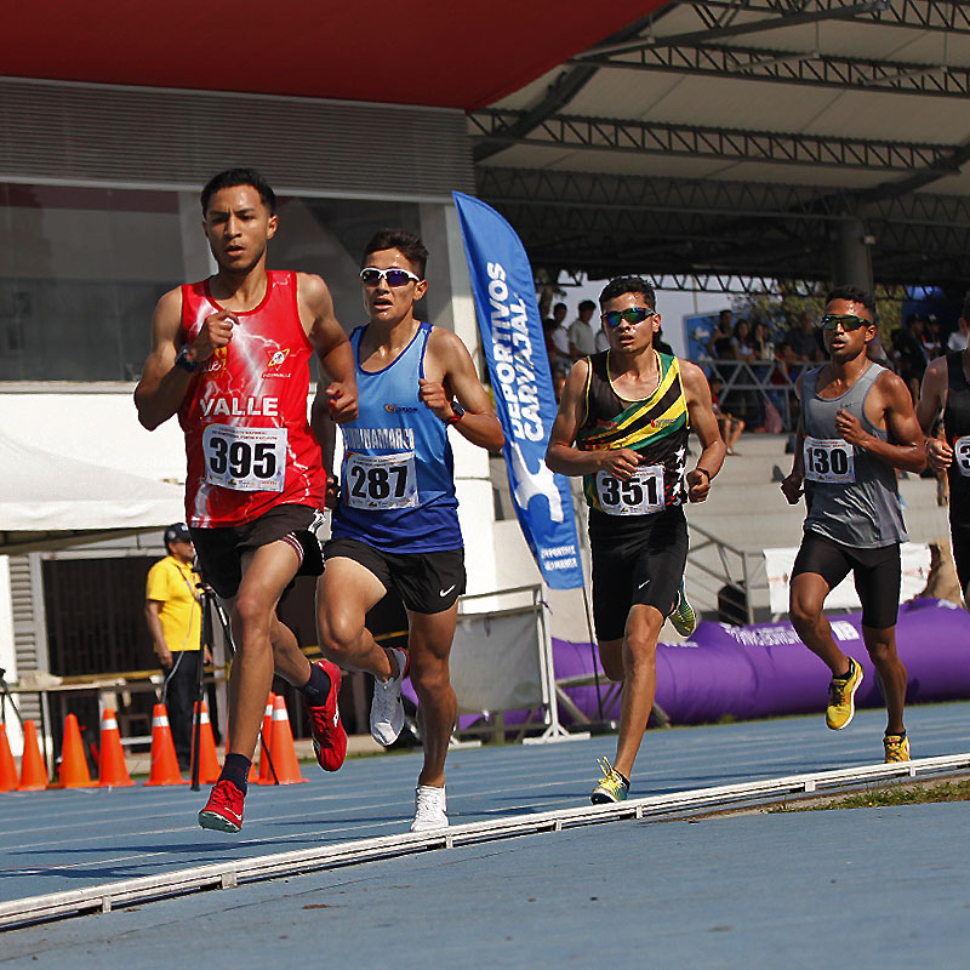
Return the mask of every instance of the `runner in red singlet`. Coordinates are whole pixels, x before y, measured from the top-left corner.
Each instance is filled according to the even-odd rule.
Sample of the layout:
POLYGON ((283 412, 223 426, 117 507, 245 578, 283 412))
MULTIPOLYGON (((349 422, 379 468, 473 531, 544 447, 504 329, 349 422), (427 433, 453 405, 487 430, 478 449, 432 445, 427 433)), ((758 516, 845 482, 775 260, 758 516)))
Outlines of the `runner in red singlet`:
POLYGON ((203 227, 219 270, 210 279, 171 290, 160 299, 153 318, 153 347, 134 395, 140 422, 151 431, 176 414, 185 434, 187 458, 186 513, 204 578, 230 606, 236 654, 230 685, 230 736, 223 772, 198 820, 203 827, 236 833, 241 828, 247 777, 274 671, 302 690, 309 711, 318 761, 325 770, 336 770, 344 760, 346 741, 337 706, 341 671, 326 660, 310 666, 291 631, 278 620, 275 609, 284 590, 299 571, 320 574, 321 552, 311 527, 316 511, 324 506, 325 477, 319 447, 310 430, 307 413, 310 356, 315 352, 330 383, 321 392, 338 424, 358 416, 353 354, 346 336, 335 316, 329 290, 320 276, 266 270, 266 249, 278 226, 273 188, 253 169, 231 169, 216 175, 202 190, 203 227))

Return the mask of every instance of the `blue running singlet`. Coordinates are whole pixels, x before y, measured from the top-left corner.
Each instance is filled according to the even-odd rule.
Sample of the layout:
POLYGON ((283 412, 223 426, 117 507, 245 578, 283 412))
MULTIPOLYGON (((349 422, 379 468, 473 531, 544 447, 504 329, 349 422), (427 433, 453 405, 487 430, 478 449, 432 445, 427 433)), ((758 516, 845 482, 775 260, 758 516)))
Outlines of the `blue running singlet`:
POLYGON ((360 342, 367 327, 357 328, 351 336, 359 395, 359 416, 355 421, 341 425, 344 446, 340 504, 333 516, 332 535, 357 539, 385 552, 420 553, 462 548, 453 475, 453 458, 445 424, 419 399, 419 378, 424 377, 424 357, 432 327, 423 321, 411 342, 391 364, 376 373, 363 370, 360 363, 360 342))

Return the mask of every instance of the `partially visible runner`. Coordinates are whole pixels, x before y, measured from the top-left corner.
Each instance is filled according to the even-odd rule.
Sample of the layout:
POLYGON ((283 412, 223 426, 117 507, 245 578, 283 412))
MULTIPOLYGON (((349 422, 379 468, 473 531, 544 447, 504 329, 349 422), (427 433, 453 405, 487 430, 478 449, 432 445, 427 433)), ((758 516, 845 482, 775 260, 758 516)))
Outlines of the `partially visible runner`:
MULTIPOLYGON (((453 333, 419 320, 414 308, 427 292, 425 270, 428 253, 417 236, 397 229, 376 233, 364 251, 361 274, 364 303, 370 322, 351 334, 360 396, 360 418, 342 425, 344 448, 339 501, 333 516, 332 539, 325 545, 325 571, 318 584, 318 621, 323 654, 345 669, 368 671, 375 679, 370 719, 372 736, 384 746, 394 742, 405 725, 400 682, 408 672, 419 700, 418 717, 424 749, 424 764, 418 780, 413 832, 447 826, 444 764, 458 709, 449 676, 449 656, 456 626, 458 599, 465 588, 463 543, 458 521, 449 426, 473 444, 495 451, 505 442, 502 430, 464 343, 453 333), (408 651, 380 646, 365 625, 366 615, 392 588, 399 594, 407 611, 409 631, 408 651)), ((327 407, 318 400, 313 409, 313 427, 331 464, 335 435, 327 407)))
POLYGON ((821 325, 829 362, 802 375, 799 384, 801 414, 792 473, 780 484, 788 503, 797 504, 804 488, 807 508, 803 540, 792 571, 790 590, 790 620, 806 646, 824 661, 832 673, 825 724, 835 731, 847 727, 855 712, 854 698, 863 678, 863 667, 838 647, 823 609, 825 597, 852 571, 862 607, 862 631, 868 653, 880 679, 888 713, 883 752, 887 763, 910 760, 910 748, 903 719, 907 680, 906 669, 897 654, 895 635, 901 576, 899 545, 907 539, 897 487, 896 468, 919 473, 926 464, 923 440, 907 387, 899 377, 867 357, 867 347, 876 334, 874 299, 869 292, 847 285, 830 291, 821 325))
MULTIPOLYGON (((965 349, 949 353, 932 361, 924 373, 916 415, 924 434, 931 435, 942 411, 944 438, 927 437, 926 446, 928 460, 933 470, 947 472, 949 487, 949 517, 954 561, 965 602, 970 581, 970 350, 965 349)), ((965 298, 960 321, 960 331, 965 332, 970 322, 970 291, 965 298)))
POLYGON ((333 772, 343 762, 347 741, 336 704, 342 675, 327 661, 311 665, 300 650, 294 635, 275 615, 280 596, 299 571, 318 575, 322 567, 319 545, 310 527, 324 503, 325 481, 320 450, 307 421, 309 361, 314 350, 330 382, 321 393, 338 422, 357 417, 357 396, 350 345, 334 314, 330 292, 320 276, 266 270, 266 247, 278 227, 274 192, 258 171, 234 168, 216 175, 202 190, 203 227, 218 268, 210 279, 171 290, 160 299, 153 318, 153 348, 134 396, 142 425, 152 431, 176 413, 185 435, 187 456, 186 513, 204 579, 230 607, 236 654, 230 681, 229 740, 223 771, 198 819, 202 827, 237 833, 242 826, 246 782, 274 670, 304 693, 321 766, 333 772))
POLYGON ((591 794, 592 803, 617 802, 627 798, 632 770, 652 708, 656 691, 656 648, 661 629, 668 616, 682 636, 691 635, 697 622, 685 596, 683 579, 689 540, 683 501, 704 502, 724 459, 725 447, 719 434, 707 378, 696 365, 656 351, 652 342, 661 322, 652 286, 639 277, 622 277, 609 282, 598 300, 611 349, 577 362, 570 373, 551 434, 546 460, 551 471, 584 478, 592 556, 593 612, 601 662, 609 679, 624 682, 616 763, 601 759, 602 778, 591 794), (693 428, 703 447, 695 468, 685 473, 689 431, 693 428))

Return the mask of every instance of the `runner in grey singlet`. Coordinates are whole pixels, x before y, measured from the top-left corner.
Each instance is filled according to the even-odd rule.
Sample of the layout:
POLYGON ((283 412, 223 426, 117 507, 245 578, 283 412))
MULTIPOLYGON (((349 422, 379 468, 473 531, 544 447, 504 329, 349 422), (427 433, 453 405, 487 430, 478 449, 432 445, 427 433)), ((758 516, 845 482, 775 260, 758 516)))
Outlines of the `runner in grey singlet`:
POLYGON ((805 437, 805 485, 808 510, 804 528, 854 548, 878 548, 906 541, 908 537, 903 520, 894 468, 866 451, 845 442, 837 430, 835 420, 838 410, 843 409, 858 418, 864 430, 884 441, 888 438, 887 431, 874 426, 865 415, 864 400, 885 368, 872 362, 845 394, 833 399, 820 398, 815 391, 820 368, 805 373, 801 383, 802 425, 805 437))

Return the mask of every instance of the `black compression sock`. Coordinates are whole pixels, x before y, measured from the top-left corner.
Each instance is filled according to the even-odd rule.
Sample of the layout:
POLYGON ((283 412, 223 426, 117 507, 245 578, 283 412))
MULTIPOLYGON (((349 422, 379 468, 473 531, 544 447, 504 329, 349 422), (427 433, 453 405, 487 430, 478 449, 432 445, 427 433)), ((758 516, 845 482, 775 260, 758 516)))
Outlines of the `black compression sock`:
POLYGON ((841 680, 848 680, 852 676, 854 669, 855 661, 851 658, 849 658, 849 666, 847 672, 841 675, 835 676, 834 679, 841 680))
POLYGON ((225 758, 224 766, 220 775, 220 780, 229 780, 239 788, 245 796, 248 789, 247 777, 252 764, 250 760, 243 755, 234 753, 228 753, 225 758))
POLYGON ((312 663, 310 677, 307 683, 299 689, 310 705, 315 707, 324 705, 330 693, 332 685, 331 679, 321 666, 312 663))

